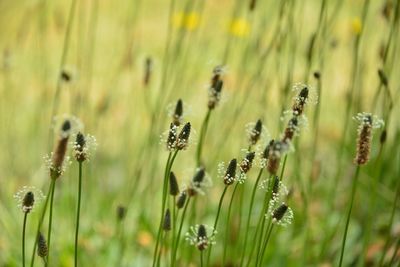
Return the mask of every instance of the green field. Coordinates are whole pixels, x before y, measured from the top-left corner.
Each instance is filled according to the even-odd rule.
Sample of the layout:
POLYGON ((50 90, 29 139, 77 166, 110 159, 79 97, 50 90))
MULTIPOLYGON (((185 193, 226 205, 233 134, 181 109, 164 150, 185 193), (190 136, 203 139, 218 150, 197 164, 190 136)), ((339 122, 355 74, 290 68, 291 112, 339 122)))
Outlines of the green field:
POLYGON ((54 1, 0 0, 0 267, 27 266, 95 267, 160 266, 400 266, 400 124, 398 120, 400 88, 400 0, 229 0, 140 0, 124 1, 74 0, 54 1))

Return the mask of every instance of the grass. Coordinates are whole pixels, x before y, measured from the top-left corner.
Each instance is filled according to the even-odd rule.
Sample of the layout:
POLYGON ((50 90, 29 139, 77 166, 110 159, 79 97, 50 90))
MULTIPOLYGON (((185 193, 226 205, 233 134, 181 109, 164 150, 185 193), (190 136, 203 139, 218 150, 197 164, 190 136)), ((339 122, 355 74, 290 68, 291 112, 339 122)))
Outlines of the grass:
MULTIPOLYGON (((0 130, 0 266, 67 266, 202 266, 377 266, 394 266, 400 263, 398 226, 399 214, 398 151, 399 147, 399 81, 400 5, 398 1, 341 0, 307 1, 192 1, 121 1, 75 0, 56 2, 40 0, 35 2, 0 1, 0 130), (66 153, 72 162, 58 178, 51 177, 43 157, 57 151, 64 114, 76 115, 82 123, 81 131, 95 135, 99 145, 88 161, 76 163, 75 139, 77 126, 73 123, 66 153), (358 124, 351 118, 360 112, 371 112, 386 121, 384 127, 373 131, 368 162, 359 169, 357 180, 353 177, 358 144, 358 124), (187 149, 166 148, 165 140, 158 137, 168 130, 173 119, 168 109, 175 106, 179 98, 183 100, 183 113, 175 138, 189 121, 191 128, 187 149), (235 158, 242 161, 247 151, 256 151, 256 156, 243 184, 226 185, 223 178, 227 169, 219 170, 220 163, 235 158), (12 196, 24 186, 34 186, 45 193, 45 201, 36 203, 29 215, 18 208, 12 196), (310 97, 318 96, 318 104, 307 103, 301 113, 308 118, 308 126, 302 127, 303 117, 293 112, 297 92, 290 89, 298 82, 308 85, 310 97), (268 133, 249 148, 246 125, 259 119, 268 133), (271 157, 261 165, 261 155, 271 138, 283 144, 275 167, 271 157), (170 172, 175 173, 181 192, 186 189, 186 199, 180 208, 175 206, 181 195, 169 196, 170 172), (46 234, 48 258, 38 259, 36 248, 39 231, 46 234), (291 223, 283 223, 288 218, 273 219, 282 201, 294 212, 291 223), (286 190, 274 195, 271 188, 276 174, 286 190), (162 230, 166 209, 171 211, 171 232, 162 230), (213 185, 194 175, 201 166, 213 185), (289 128, 288 120, 297 118, 298 127, 289 128), (122 206, 124 215, 114 220, 122 206)), ((241 172, 238 161, 236 176, 241 172)))

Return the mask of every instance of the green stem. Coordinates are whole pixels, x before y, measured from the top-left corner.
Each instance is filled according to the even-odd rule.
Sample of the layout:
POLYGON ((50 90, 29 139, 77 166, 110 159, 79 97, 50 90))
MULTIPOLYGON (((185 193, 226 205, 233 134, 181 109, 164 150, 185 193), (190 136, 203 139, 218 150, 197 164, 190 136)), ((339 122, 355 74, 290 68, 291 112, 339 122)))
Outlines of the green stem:
POLYGON ((203 251, 204 250, 200 251, 200 266, 203 267, 203 251))
POLYGON ((75 247, 74 262, 74 266, 77 267, 78 265, 78 238, 80 219, 80 212, 81 202, 82 182, 82 162, 79 162, 79 171, 78 190, 78 198, 77 207, 76 220, 75 239, 75 247))
POLYGON ((161 217, 159 226, 158 231, 156 244, 153 257, 153 267, 154 267, 156 263, 157 253, 161 236, 162 230, 161 232, 163 219, 164 214, 165 204, 165 198, 168 186, 168 171, 171 159, 172 153, 173 152, 169 152, 167 162, 165 168, 164 174, 163 189, 162 200, 161 217))
POLYGON ((388 266, 394 266, 394 262, 397 257, 400 246, 400 239, 399 239, 396 244, 395 249, 394 247, 394 251, 391 258, 390 262, 388 266))
MULTIPOLYGON (((48 247, 48 254, 46 258, 45 267, 47 267, 49 262, 50 249, 51 243, 51 232, 52 226, 53 208, 54 197, 55 185, 55 181, 52 185, 50 199, 50 203, 49 218, 48 233, 47 237, 48 247)), ((54 180, 53 177, 52 179, 54 180)))
POLYGON ((207 130, 210 116, 211 114, 211 109, 208 109, 208 110, 205 117, 201 127, 199 143, 198 144, 196 154, 196 158, 197 166, 200 166, 201 164, 201 157, 203 145, 207 130))
POLYGON ((241 257, 240 266, 242 266, 244 261, 246 249, 247 248, 248 234, 250 226, 251 216, 253 208, 255 196, 256 191, 261 177, 264 169, 260 169, 260 170, 253 188, 250 203, 249 210, 246 223, 245 232, 245 237, 244 244, 242 250, 242 255, 241 257))
MULTIPOLYGON (((270 197, 272 194, 272 190, 270 191, 272 188, 273 181, 272 180, 274 176, 275 175, 270 175, 268 182, 268 188, 263 201, 263 205, 258 221, 257 227, 253 237, 253 241, 257 239, 257 236, 260 236, 259 240, 252 243, 252 246, 250 252, 249 258, 247 262, 246 266, 249 266, 252 260, 252 257, 255 250, 257 244, 261 243, 263 232, 265 220, 265 214, 268 210, 269 206, 269 201, 270 197), (261 226, 261 234, 259 234, 259 230, 261 226)), ((259 246, 257 250, 258 252, 259 250, 259 246)))
POLYGON ((74 21, 76 5, 77 4, 77 0, 72 0, 72 1, 69 12, 68 18, 68 22, 65 35, 63 46, 62 56, 61 56, 59 72, 57 78, 56 90, 54 96, 52 110, 50 119, 49 140, 49 145, 51 145, 53 141, 53 135, 51 134, 52 130, 53 121, 54 117, 57 113, 59 106, 59 102, 62 83, 62 79, 60 74, 65 64, 67 57, 67 56, 69 49, 70 39, 73 21, 74 21))
POLYGON ((54 185, 55 181, 53 178, 49 186, 48 192, 46 196, 45 203, 41 213, 37 229, 36 233, 35 242, 33 248, 32 254, 30 267, 33 267, 34 265, 36 248, 37 248, 38 237, 43 223, 44 217, 46 213, 48 205, 49 197, 50 199, 51 190, 53 187, 53 183, 54 185))
POLYGON ((266 237, 263 244, 262 248, 260 261, 258 266, 262 266, 263 261, 265 253, 265 251, 269 241, 273 228, 274 225, 272 223, 270 218, 269 221, 268 226, 267 230, 268 229, 266 233, 266 237))
POLYGON ((176 196, 173 196, 173 200, 172 205, 173 210, 172 217, 173 215, 172 224, 172 228, 173 232, 171 238, 172 245, 170 253, 171 253, 171 261, 170 266, 173 266, 173 261, 174 245, 175 241, 176 225, 176 196))
POLYGON ((393 207, 391 213, 388 229, 386 235, 386 239, 384 247, 382 251, 382 253, 379 260, 379 264, 378 266, 382 267, 383 265, 384 259, 390 244, 391 231, 393 226, 394 218, 397 207, 397 203, 399 199, 400 193, 400 182, 397 183, 397 188, 394 201, 393 203, 393 207))
POLYGON ((337 266, 341 267, 342 266, 344 253, 347 235, 350 219, 353 205, 354 199, 356 193, 357 183, 358 178, 360 169, 360 165, 357 165, 357 166, 354 177, 352 183, 351 199, 350 202, 348 210, 346 222, 345 229, 342 241, 341 253, 339 263, 339 265, 337 266))
POLYGON ((25 267, 25 239, 26 225, 28 212, 24 212, 23 226, 22 235, 22 266, 25 267))
MULTIPOLYGON (((227 191, 229 185, 225 185, 225 187, 219 201, 218 208, 215 221, 213 226, 213 230, 216 231, 218 223, 220 213, 224 197, 227 191)), ((209 263, 211 255, 212 248, 212 244, 210 244, 209 250, 207 256, 207 262, 206 266, 209 266, 209 263)))
POLYGON ((236 190, 237 190, 239 184, 238 181, 235 185, 234 190, 233 190, 229 204, 227 217, 226 219, 226 223, 227 231, 226 231, 224 244, 223 253, 222 266, 225 266, 225 263, 227 251, 229 232, 230 232, 229 229, 230 218, 232 209, 232 206, 236 190))
POLYGON ((183 224, 185 217, 188 205, 190 200, 192 198, 188 196, 188 198, 185 204, 182 215, 181 214, 181 219, 177 235, 175 243, 175 247, 172 249, 174 250, 173 254, 173 258, 171 266, 175 266, 176 257, 177 253, 177 250, 179 246, 180 238, 183 225, 183 224))

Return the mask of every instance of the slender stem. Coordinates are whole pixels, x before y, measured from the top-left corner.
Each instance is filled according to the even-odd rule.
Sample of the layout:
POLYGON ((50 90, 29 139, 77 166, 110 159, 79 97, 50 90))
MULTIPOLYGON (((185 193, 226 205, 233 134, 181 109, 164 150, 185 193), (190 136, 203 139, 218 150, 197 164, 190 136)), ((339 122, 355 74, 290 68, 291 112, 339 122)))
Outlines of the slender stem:
POLYGON ((25 267, 25 239, 26 225, 28 212, 24 212, 23 226, 22 235, 22 266, 25 267))
POLYGON ((174 250, 173 255, 172 266, 175 266, 176 257, 177 253, 177 250, 179 246, 180 239, 182 228, 186 213, 191 197, 188 197, 188 198, 185 204, 182 215, 181 214, 181 219, 175 243, 175 247, 172 249, 174 250))
POLYGON ((253 188, 251 197, 249 209, 246 224, 245 230, 244 234, 245 232, 244 238, 245 236, 244 244, 242 250, 242 254, 240 263, 239 267, 243 265, 246 249, 247 248, 248 234, 250 226, 251 216, 253 208, 256 190, 257 188, 264 169, 260 169, 260 170, 253 188))
POLYGON ((394 247, 394 251, 391 258, 390 262, 388 266, 394 266, 394 262, 398 254, 398 253, 400 246, 400 239, 399 239, 396 244, 395 249, 394 247))
MULTIPOLYGON (((51 237, 52 221, 53 209, 54 195, 55 187, 55 183, 52 183, 51 193, 50 200, 49 220, 48 231, 47 239, 48 245, 48 253, 46 258, 45 267, 47 267, 49 262, 50 249, 51 241, 51 237)), ((55 180, 54 178, 53 180, 55 180)))
POLYGON ((226 231, 224 244, 223 251, 222 266, 225 266, 225 262, 226 258, 228 243, 229 232, 230 215, 231 217, 232 206, 235 195, 235 193, 238 187, 239 183, 237 182, 232 193, 231 198, 229 203, 228 212, 226 219, 226 223, 227 231, 226 231))
POLYGON ((172 202, 173 211, 172 216, 173 214, 172 224, 172 228, 173 234, 172 232, 171 240, 172 244, 170 254, 171 252, 171 261, 170 266, 171 266, 175 265, 173 263, 174 243, 175 243, 176 225, 176 196, 173 196, 173 204, 172 202))
POLYGON ((77 267, 78 265, 78 236, 79 232, 80 216, 81 199, 82 185, 82 162, 79 162, 79 171, 78 190, 78 196, 77 209, 76 220, 75 239, 75 247, 74 262, 74 266, 77 267))
POLYGON ((30 267, 33 267, 35 259, 35 255, 38 239, 39 234, 41 229, 48 205, 49 200, 52 188, 53 188, 53 183, 54 185, 55 181, 54 179, 51 179, 51 182, 49 186, 48 192, 46 196, 45 203, 41 213, 37 229, 36 234, 35 241, 33 249, 31 258, 31 262, 30 267))
POLYGON ((266 233, 266 237, 263 244, 261 252, 261 256, 260 261, 258 266, 262 266, 263 261, 265 253, 265 251, 269 241, 273 228, 274 224, 273 225, 270 218, 268 225, 268 229, 266 233))
POLYGON ((348 210, 346 222, 345 229, 342 242, 341 252, 339 264, 338 266, 340 267, 342 266, 344 253, 347 235, 350 219, 353 205, 354 199, 356 193, 357 183, 358 178, 360 169, 360 165, 357 165, 357 166, 354 177, 352 183, 352 185, 351 198, 348 210))
POLYGON ((163 241, 167 238, 166 237, 167 232, 165 231, 163 231, 161 235, 161 240, 160 249, 159 249, 156 261, 156 266, 160 266, 160 261, 162 254, 162 245, 163 241))
POLYGON ((211 109, 208 109, 208 110, 205 117, 201 127, 199 143, 198 144, 196 154, 196 158, 197 166, 200 166, 201 164, 201 156, 203 145, 207 130, 210 116, 211 114, 211 109))
POLYGON ((203 267, 203 250, 201 250, 200 253, 200 266, 203 267))
MULTIPOLYGON (((216 218, 213 226, 213 230, 216 231, 218 223, 218 221, 222 205, 224 197, 227 191, 229 185, 225 185, 225 187, 219 201, 219 203, 216 218)), ((206 266, 209 266, 209 264, 212 248, 212 244, 210 244, 209 250, 207 256, 207 262, 206 266)))
MULTIPOLYGON (((272 183, 273 175, 270 175, 270 178, 269 178, 267 191, 264 198, 263 203, 263 207, 260 214, 256 230, 254 234, 252 246, 250 252, 249 258, 247 262, 246 266, 249 266, 252 260, 252 256, 258 242, 255 241, 256 240, 258 236, 260 236, 259 241, 260 244, 261 242, 261 237, 262 239, 264 225, 265 219, 265 214, 268 210, 269 206, 270 192, 272 192, 272 188, 271 187, 272 183), (261 228, 261 234, 257 234, 259 233, 260 226, 261 228)), ((259 251, 259 249, 256 250, 259 251)))
MULTIPOLYGON (((77 3, 77 0, 72 0, 69 12, 68 18, 68 22, 64 39, 63 48, 62 54, 60 62, 60 67, 59 72, 60 70, 60 73, 64 66, 66 61, 69 48, 71 32, 75 15, 75 11, 77 3)), ((50 119, 49 136, 49 145, 51 145, 53 141, 53 135, 51 134, 52 128, 53 123, 52 122, 58 110, 59 104, 60 95, 62 83, 61 75, 59 74, 57 78, 56 90, 54 96, 52 110, 50 119)))
POLYGON ((399 199, 400 195, 400 182, 397 182, 397 188, 394 201, 393 202, 393 207, 391 213, 388 229, 386 235, 386 239, 384 247, 382 251, 382 253, 379 260, 379 264, 378 266, 382 267, 383 265, 384 259, 388 249, 389 249, 390 240, 391 232, 394 220, 395 213, 397 208, 397 203, 399 199))
POLYGON ((161 217, 159 226, 158 231, 156 244, 153 257, 153 267, 155 266, 156 262, 158 248, 161 236, 162 230, 161 232, 162 227, 162 223, 164 214, 165 203, 164 201, 166 194, 168 186, 168 171, 171 159, 172 153, 171 151, 168 156, 167 162, 165 168, 163 185, 162 204, 161 213, 161 217))

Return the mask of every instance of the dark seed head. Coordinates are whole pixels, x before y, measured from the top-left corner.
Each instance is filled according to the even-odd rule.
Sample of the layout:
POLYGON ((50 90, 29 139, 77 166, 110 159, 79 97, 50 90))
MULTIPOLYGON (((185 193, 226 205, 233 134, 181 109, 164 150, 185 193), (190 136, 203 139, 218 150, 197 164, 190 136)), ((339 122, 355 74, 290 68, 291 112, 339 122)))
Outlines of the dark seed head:
POLYGON ((258 119, 254 127, 251 132, 250 137, 250 143, 253 145, 257 143, 260 137, 262 130, 262 123, 260 119, 258 119))
POLYGON ((34 196, 33 192, 30 191, 25 194, 25 195, 22 202, 22 207, 24 212, 28 213, 32 210, 34 203, 34 196))
POLYGON ((61 77, 62 81, 67 82, 71 81, 71 74, 69 73, 65 70, 64 69, 61 73, 61 77))
POLYGON ((179 99, 176 104, 175 109, 173 116, 173 123, 177 126, 179 126, 181 122, 183 113, 183 103, 181 99, 179 99))
POLYGON ((279 187, 280 183, 279 185, 280 180, 278 176, 275 176, 273 182, 272 192, 273 194, 277 194, 279 191, 279 187))
POLYGON ((118 221, 122 221, 126 216, 126 207, 125 207, 121 205, 120 204, 117 208, 117 219, 118 221))
POLYGON ((179 150, 185 149, 187 147, 190 135, 191 130, 191 126, 190 122, 189 122, 185 124, 182 129, 178 136, 176 148, 179 150))
POLYGON ((164 217, 163 226, 163 230, 166 231, 170 231, 171 229, 171 216, 170 211, 171 210, 167 209, 164 217))
POLYGON ((71 128, 71 122, 69 120, 65 120, 62 125, 61 131, 62 130, 64 132, 68 132, 71 128))
POLYGON ((224 177, 224 181, 225 185, 231 185, 235 181, 236 171, 237 164, 237 160, 235 158, 231 160, 228 166, 224 177))
POLYGON ((168 150, 172 150, 175 149, 176 145, 177 136, 176 127, 172 122, 170 125, 170 127, 167 140, 167 148, 168 150))
POLYGON ((76 151, 75 156, 78 162, 82 162, 86 160, 86 153, 84 153, 84 148, 86 144, 85 136, 80 132, 77 133, 75 144, 75 149, 76 151))
POLYGON ((242 161, 240 165, 241 171, 244 173, 246 173, 251 169, 253 161, 255 157, 255 152, 248 152, 246 156, 242 161))
POLYGON ((173 172, 170 172, 169 181, 170 190, 169 191, 171 196, 177 196, 179 193, 179 188, 176 176, 175 175, 173 172))
POLYGON ((208 245, 208 241, 207 232, 205 226, 201 224, 200 226, 199 224, 197 235, 197 248, 202 251, 206 249, 208 245))
POLYGON ((42 233, 39 233, 38 236, 38 246, 37 253, 39 257, 43 258, 47 257, 48 253, 48 249, 46 240, 42 233))
POLYGON ((199 183, 203 182, 205 175, 205 169, 206 168, 202 167, 201 168, 200 167, 194 176, 192 180, 194 181, 192 182, 199 183))
POLYGON ((272 218, 277 221, 280 221, 282 219, 286 212, 288 208, 288 206, 284 203, 282 204, 277 208, 273 211, 272 218))
POLYGON ((178 209, 180 209, 184 207, 186 201, 187 195, 186 191, 182 191, 179 195, 178 199, 176 203, 178 209))
POLYGON ((386 129, 382 131, 380 138, 380 143, 383 144, 386 142, 387 137, 387 133, 386 129))

